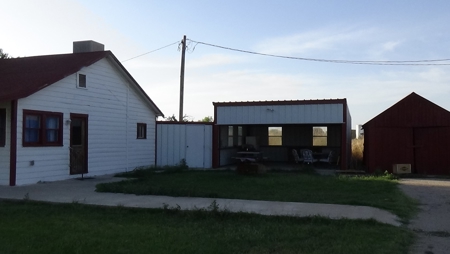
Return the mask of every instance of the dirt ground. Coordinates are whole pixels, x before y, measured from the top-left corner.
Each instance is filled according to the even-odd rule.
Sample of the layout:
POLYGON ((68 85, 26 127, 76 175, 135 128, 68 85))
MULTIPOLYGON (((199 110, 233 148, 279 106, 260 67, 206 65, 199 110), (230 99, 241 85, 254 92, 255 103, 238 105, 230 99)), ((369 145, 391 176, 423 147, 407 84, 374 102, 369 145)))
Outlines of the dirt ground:
POLYGON ((402 179, 400 182, 400 188, 409 196, 419 201, 421 209, 416 217, 410 223, 409 228, 416 232, 417 240, 410 250, 410 254, 450 254, 450 180, 432 179, 402 179))

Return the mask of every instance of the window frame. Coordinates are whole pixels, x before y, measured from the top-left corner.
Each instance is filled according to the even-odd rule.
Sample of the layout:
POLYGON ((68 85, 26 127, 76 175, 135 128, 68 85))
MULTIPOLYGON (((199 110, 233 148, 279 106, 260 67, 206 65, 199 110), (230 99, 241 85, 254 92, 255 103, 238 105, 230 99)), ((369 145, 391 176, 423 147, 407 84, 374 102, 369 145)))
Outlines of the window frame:
POLYGON ((324 147, 328 146, 328 126, 313 126, 312 129, 312 146, 315 147, 324 147), (315 134, 314 129, 315 128, 321 128, 321 129, 325 128, 325 135, 319 135, 315 134), (321 145, 315 144, 315 138, 319 138, 321 139, 325 138, 325 145, 321 145))
POLYGON ((227 131, 227 147, 233 147, 234 145, 234 126, 228 126, 227 131), (231 135, 230 133, 231 130, 231 135))
POLYGON ((145 123, 137 123, 137 128, 136 139, 147 139, 147 124, 145 123))
POLYGON ((77 81, 77 88, 83 89, 87 89, 87 74, 80 72, 78 72, 76 77, 77 81), (84 86, 81 86, 80 83, 81 79, 80 78, 81 75, 84 76, 84 86))
POLYGON ((63 113, 57 112, 41 111, 31 110, 27 110, 23 109, 22 136, 22 147, 35 147, 56 146, 63 146, 63 113), (36 142, 27 142, 25 139, 26 130, 31 128, 26 128, 26 120, 27 116, 38 116, 40 120, 38 132, 38 136, 39 140, 36 142), (50 117, 58 117, 58 128, 56 129, 51 128, 47 128, 46 123, 46 119, 50 117), (48 142, 46 134, 48 130, 55 130, 58 132, 57 137, 57 142, 48 142))
POLYGON ((242 126, 238 126, 237 129, 237 144, 238 146, 242 146, 243 144, 243 128, 242 126))
POLYGON ((5 147, 6 143, 6 109, 4 108, 0 108, 0 147, 5 147))
POLYGON ((268 131, 267 136, 267 145, 270 146, 282 146, 283 144, 283 127, 281 126, 268 126, 267 131, 268 131), (280 130, 280 135, 271 135, 270 129, 272 128, 279 128, 280 130), (270 140, 272 139, 270 138, 279 138, 280 140, 280 144, 271 144, 270 140))

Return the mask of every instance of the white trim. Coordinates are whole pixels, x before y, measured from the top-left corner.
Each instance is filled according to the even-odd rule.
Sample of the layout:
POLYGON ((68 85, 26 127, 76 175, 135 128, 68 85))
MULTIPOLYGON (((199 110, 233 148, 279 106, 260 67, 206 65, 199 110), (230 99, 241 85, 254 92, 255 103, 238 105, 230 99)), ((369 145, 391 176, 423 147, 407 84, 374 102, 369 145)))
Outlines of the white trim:
POLYGON ((86 73, 82 72, 77 72, 76 75, 76 87, 79 89, 88 89, 88 75, 86 73), (79 77, 80 74, 85 76, 86 78, 86 86, 84 87, 80 87, 79 82, 80 82, 79 77))

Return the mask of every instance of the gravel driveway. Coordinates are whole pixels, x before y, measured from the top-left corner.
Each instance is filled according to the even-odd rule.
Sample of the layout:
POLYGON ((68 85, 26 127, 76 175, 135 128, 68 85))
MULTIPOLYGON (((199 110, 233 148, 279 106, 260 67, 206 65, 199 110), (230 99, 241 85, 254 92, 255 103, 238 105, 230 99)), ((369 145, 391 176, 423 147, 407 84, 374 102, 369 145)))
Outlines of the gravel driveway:
POLYGON ((420 201, 420 210, 416 218, 411 221, 409 226, 416 234, 418 238, 415 245, 410 250, 411 254, 450 254, 450 180, 422 179, 402 179, 400 182, 400 188, 409 196, 420 201))

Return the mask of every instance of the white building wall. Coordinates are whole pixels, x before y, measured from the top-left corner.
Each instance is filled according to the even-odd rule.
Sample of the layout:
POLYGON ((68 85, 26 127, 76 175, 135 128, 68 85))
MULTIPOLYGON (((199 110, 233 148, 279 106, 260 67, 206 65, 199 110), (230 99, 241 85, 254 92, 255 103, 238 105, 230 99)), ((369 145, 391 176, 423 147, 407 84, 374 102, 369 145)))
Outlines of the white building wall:
POLYGON ((186 134, 185 125, 179 124, 157 124, 157 166, 170 166, 177 165, 181 160, 186 158, 185 148, 186 146, 186 134))
POLYGON ((142 96, 107 59, 103 59, 92 65, 84 68, 80 72, 87 75, 87 89, 76 88, 76 74, 71 75, 46 88, 26 98, 20 99, 18 103, 17 185, 45 181, 58 180, 79 177, 79 175, 69 176, 69 165, 70 125, 65 124, 66 120, 70 119, 70 113, 88 114, 88 176, 107 174, 130 170, 140 166, 149 166, 155 164, 155 114, 142 96), (64 113, 63 142, 63 147, 22 147, 22 141, 23 109, 57 112, 64 113), (147 123, 147 139, 136 139, 137 123, 147 123), (30 161, 34 161, 34 165, 30 165, 30 161))
POLYGON ((10 130, 11 126, 10 119, 11 107, 11 103, 9 102, 1 102, 0 104, 0 108, 6 109, 6 135, 5 146, 0 146, 0 185, 9 185, 10 163, 10 135, 11 131, 10 130))
POLYGON ((212 125, 200 124, 189 124, 157 123, 157 166, 173 166, 179 164, 182 159, 185 159, 187 164, 191 168, 212 168, 212 125))
POLYGON ((255 124, 302 124, 313 123, 318 124, 343 123, 343 104, 302 104, 298 105, 274 105, 252 106, 217 106, 217 124, 220 125, 255 124))

